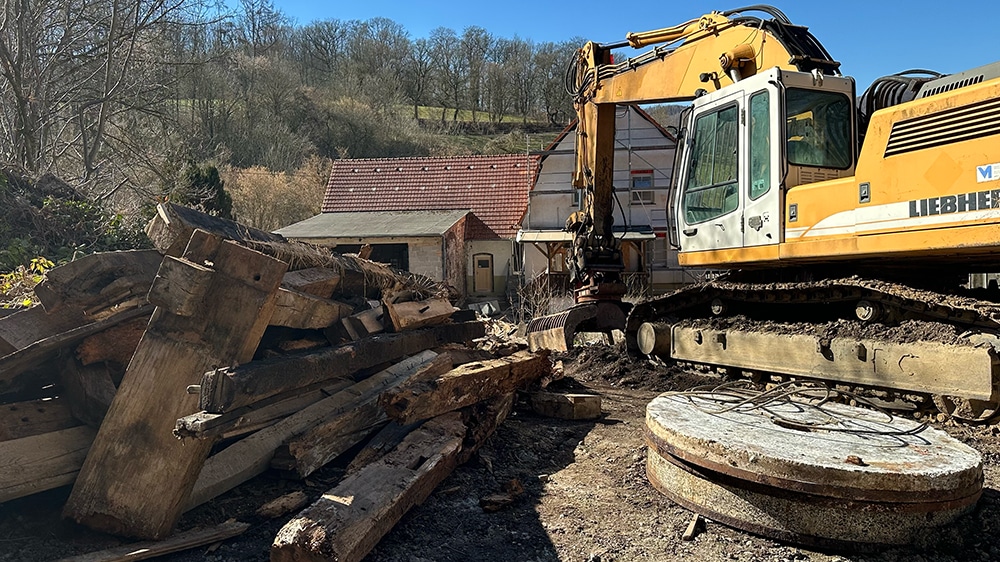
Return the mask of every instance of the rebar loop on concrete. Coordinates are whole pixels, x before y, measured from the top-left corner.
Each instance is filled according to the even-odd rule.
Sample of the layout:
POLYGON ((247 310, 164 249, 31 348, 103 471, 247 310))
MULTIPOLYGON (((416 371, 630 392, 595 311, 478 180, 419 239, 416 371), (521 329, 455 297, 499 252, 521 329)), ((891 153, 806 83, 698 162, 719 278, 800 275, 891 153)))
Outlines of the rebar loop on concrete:
POLYGON ((895 418, 890 412, 861 396, 849 391, 834 389, 821 382, 803 381, 788 381, 777 384, 766 390, 757 390, 751 381, 737 380, 715 385, 698 386, 688 390, 664 393, 684 397, 696 408, 708 414, 720 414, 736 411, 747 413, 760 410, 775 423, 793 429, 805 431, 823 431, 867 435, 897 436, 916 435, 928 428, 927 421, 906 430, 893 429, 889 427, 895 418), (886 416, 885 424, 872 424, 872 420, 855 415, 842 408, 834 410, 824 406, 842 401, 851 401, 886 416), (814 419, 806 419, 800 415, 806 410, 816 415, 814 419), (788 413, 796 413, 796 417, 790 417, 788 413))

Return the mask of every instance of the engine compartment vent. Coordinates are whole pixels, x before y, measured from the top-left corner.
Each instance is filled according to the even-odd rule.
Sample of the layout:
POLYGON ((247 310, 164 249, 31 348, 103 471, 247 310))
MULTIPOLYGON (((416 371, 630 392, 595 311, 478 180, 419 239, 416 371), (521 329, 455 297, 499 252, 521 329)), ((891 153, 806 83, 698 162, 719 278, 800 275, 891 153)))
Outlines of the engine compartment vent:
POLYGON ((887 144, 885 152, 886 157, 903 153, 971 140, 1000 133, 1000 99, 995 99, 955 108, 894 123, 887 144))

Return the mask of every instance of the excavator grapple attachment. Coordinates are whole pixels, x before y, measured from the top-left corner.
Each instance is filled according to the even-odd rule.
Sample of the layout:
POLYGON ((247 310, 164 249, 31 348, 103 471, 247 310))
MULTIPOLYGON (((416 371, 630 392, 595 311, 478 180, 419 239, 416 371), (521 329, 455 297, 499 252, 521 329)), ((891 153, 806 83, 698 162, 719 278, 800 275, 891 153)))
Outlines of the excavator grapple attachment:
POLYGON ((579 304, 561 312, 532 319, 527 326, 527 341, 531 351, 546 349, 554 351, 566 351, 572 348, 576 333, 596 332, 608 334, 610 340, 613 329, 624 331, 626 316, 629 305, 612 301, 597 301, 579 304))

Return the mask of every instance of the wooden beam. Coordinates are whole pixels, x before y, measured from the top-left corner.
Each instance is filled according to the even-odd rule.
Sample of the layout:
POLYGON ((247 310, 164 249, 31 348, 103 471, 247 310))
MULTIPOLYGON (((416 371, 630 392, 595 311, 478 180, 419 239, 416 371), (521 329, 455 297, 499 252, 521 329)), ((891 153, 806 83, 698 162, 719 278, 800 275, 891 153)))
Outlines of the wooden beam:
POLYGON ((270 325, 302 329, 323 329, 333 325, 353 312, 353 307, 343 303, 302 292, 281 287, 278 292, 276 309, 270 321, 270 325))
POLYGON ((149 317, 140 317, 112 327, 83 339, 76 348, 76 356, 84 366, 96 363, 111 362, 115 363, 124 370, 128 365, 142 336, 148 322, 149 317))
POLYGON ((434 298, 424 300, 396 303, 392 303, 387 299, 383 304, 396 331, 410 330, 426 326, 440 324, 446 322, 457 309, 445 298, 434 298))
POLYGON ((376 435, 372 437, 350 462, 346 470, 347 474, 353 473, 382 458, 401 443, 407 435, 420 426, 424 422, 417 422, 412 424, 402 425, 397 422, 390 420, 376 435))
POLYGON ((424 501, 438 484, 451 473, 457 465, 466 429, 458 413, 431 420, 410 434, 391 454, 346 478, 287 524, 278 532, 271 549, 271 562, 330 561, 359 562, 411 507, 424 501))
POLYGON ((325 267, 314 267, 287 272, 282 282, 282 287, 299 291, 323 298, 331 298, 340 283, 341 275, 337 269, 325 267))
POLYGON ((384 334, 372 336, 347 345, 304 354, 269 359, 208 372, 201 379, 200 409, 212 413, 224 413, 273 396, 350 374, 386 361, 395 361, 403 357, 450 342, 470 341, 485 334, 484 326, 480 321, 460 324, 449 324, 396 334, 384 334))
POLYGON ((67 332, 92 323, 93 319, 88 318, 79 310, 67 311, 63 314, 48 314, 42 306, 33 306, 0 319, 0 339, 8 343, 15 351, 24 349, 36 343, 56 335, 67 332))
POLYGON ((55 351, 73 345, 85 338, 121 323, 139 317, 148 317, 154 308, 147 305, 140 308, 128 309, 110 317, 83 325, 38 341, 0 359, 0 393, 7 393, 32 382, 27 372, 53 357, 55 351))
POLYGON ((180 438, 196 438, 201 439, 221 437, 228 438, 246 434, 266 427, 282 419, 324 399, 354 383, 351 379, 346 377, 335 381, 323 383, 321 388, 297 390, 270 398, 223 414, 214 414, 203 411, 178 419, 173 433, 180 438))
POLYGON ((172 203, 162 203, 157 206, 157 214, 147 226, 146 232, 155 247, 163 254, 178 257, 183 254, 192 235, 196 229, 211 233, 221 239, 243 242, 285 242, 282 236, 244 225, 225 219, 211 216, 196 210, 172 203))
POLYGON ((212 276, 216 273, 213 269, 204 265, 168 255, 163 258, 162 262, 148 291, 148 299, 151 304, 165 309, 176 315, 188 317, 197 315, 205 308, 207 292, 212 285, 212 276))
POLYGON ((510 356, 498 359, 462 365, 438 377, 418 379, 412 379, 383 395, 382 404, 389 416, 399 422, 405 424, 432 417, 502 395, 513 392, 538 380, 551 372, 551 364, 546 353, 533 354, 524 350, 510 356))
POLYGON ((73 483, 94 439, 96 431, 88 426, 77 426, 70 428, 23 438, 0 442, 0 503, 73 483))
POLYGON ((592 394, 570 394, 547 392, 534 392, 529 394, 528 401, 533 412, 540 415, 562 419, 573 420, 598 419, 601 415, 601 396, 592 394))
POLYGON ((182 257, 193 264, 212 263, 215 274, 209 278, 212 286, 205 291, 205 308, 197 316, 180 316, 158 306, 152 317, 63 511, 65 516, 94 529, 121 535, 158 540, 168 536, 180 515, 213 443, 209 440, 180 442, 171 434, 177 419, 198 410, 196 397, 185 393, 186 386, 197 383, 203 373, 220 365, 249 362, 266 327, 274 306, 274 297, 287 264, 230 242, 196 231, 182 257))
MULTIPOLYGON (((379 393, 369 393, 363 398, 355 401, 351 410, 317 425, 300 435, 289 440, 276 451, 272 467, 282 470, 294 471, 299 478, 305 478, 361 441, 369 434, 389 421, 384 412, 378 404, 379 393)), ((452 368, 452 360, 447 354, 441 354, 422 366, 410 378, 430 378, 444 373, 452 368)))
POLYGON ((80 425, 79 421, 74 418, 67 400, 61 397, 28 401, 0 405, 0 441, 8 441, 71 428, 80 425))
POLYGON ((72 308, 84 311, 92 318, 97 317, 110 308, 128 303, 134 306, 145 304, 145 298, 163 257, 155 250, 133 250, 91 254, 52 269, 46 272, 45 279, 34 288, 34 292, 46 311, 50 313, 68 308, 72 308))
POLYGON ((335 394, 233 444, 208 459, 190 496, 186 509, 195 507, 225 492, 267 470, 277 448, 283 443, 317 425, 350 411, 356 402, 366 400, 411 375, 424 364, 436 356, 433 352, 427 351, 418 354, 335 394))
POLYGON ((161 541, 151 541, 128 544, 96 552, 61 559, 56 562, 127 562, 154 558, 177 552, 212 544, 228 539, 241 534, 249 528, 251 524, 230 520, 219 525, 212 527, 187 531, 179 533, 161 541))
POLYGON ((63 390, 63 396, 68 403, 74 417, 85 424, 95 428, 99 428, 116 394, 116 387, 106 365, 102 364, 96 364, 88 366, 79 366, 74 358, 67 358, 59 375, 63 390))

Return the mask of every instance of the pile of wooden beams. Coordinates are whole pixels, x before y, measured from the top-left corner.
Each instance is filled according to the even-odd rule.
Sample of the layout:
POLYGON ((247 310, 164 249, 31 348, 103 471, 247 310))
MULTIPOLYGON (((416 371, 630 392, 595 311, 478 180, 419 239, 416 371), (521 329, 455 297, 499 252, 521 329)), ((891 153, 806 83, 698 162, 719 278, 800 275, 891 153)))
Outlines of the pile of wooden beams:
POLYGON ((359 451, 350 463, 349 476, 286 525, 275 541, 272 559, 360 560, 410 507, 422 501, 455 466, 465 461, 509 413, 515 393, 550 373, 548 356, 522 351, 499 357, 470 345, 486 333, 482 322, 461 318, 443 287, 356 256, 336 254, 171 204, 163 204, 147 231, 157 250, 95 254, 53 269, 35 291, 41 305, 0 317, 0 502, 61 486, 73 485, 62 515, 98 531, 142 539, 162 540, 170 536, 182 513, 270 469, 301 480, 353 448, 359 451))

